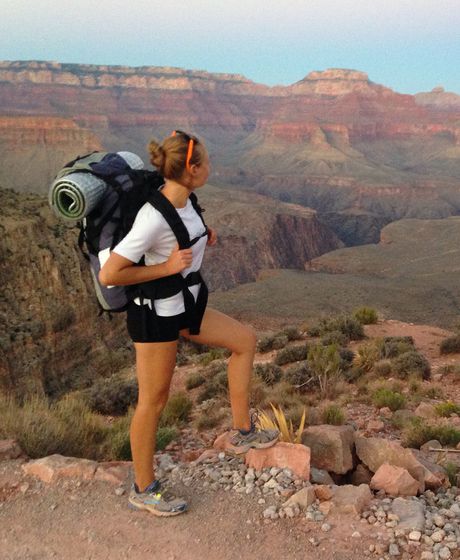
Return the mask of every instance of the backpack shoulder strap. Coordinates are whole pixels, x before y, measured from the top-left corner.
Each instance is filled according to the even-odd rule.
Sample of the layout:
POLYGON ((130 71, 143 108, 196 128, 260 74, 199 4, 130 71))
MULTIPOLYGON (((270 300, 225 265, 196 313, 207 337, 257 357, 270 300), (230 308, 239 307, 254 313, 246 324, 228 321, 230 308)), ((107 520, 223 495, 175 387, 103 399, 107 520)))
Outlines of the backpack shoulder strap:
POLYGON ((161 213, 172 230, 177 239, 180 249, 186 249, 191 246, 190 237, 188 231, 173 204, 159 191, 152 191, 149 195, 148 202, 161 213))
POLYGON ((199 205, 197 196, 192 192, 189 197, 192 204, 195 210, 199 216, 205 228, 207 229, 206 223, 205 222, 203 216, 204 209, 199 205))

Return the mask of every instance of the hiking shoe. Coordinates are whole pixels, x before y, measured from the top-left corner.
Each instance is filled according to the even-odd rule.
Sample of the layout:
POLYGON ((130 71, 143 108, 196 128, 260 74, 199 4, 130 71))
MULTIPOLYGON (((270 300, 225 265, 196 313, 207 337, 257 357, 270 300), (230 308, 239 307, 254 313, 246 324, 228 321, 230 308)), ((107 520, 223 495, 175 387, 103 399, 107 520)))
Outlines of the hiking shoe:
POLYGON ((230 442, 232 446, 232 451, 237 454, 245 453, 251 448, 261 449, 268 448, 276 444, 279 438, 279 434, 278 430, 260 429, 256 428, 254 417, 251 417, 251 428, 248 433, 244 434, 237 430, 235 434, 231 437, 230 442))
POLYGON ((163 516, 163 517, 179 515, 187 510, 187 503, 183 500, 168 496, 166 492, 160 492, 160 482, 155 479, 143 492, 139 492, 136 484, 133 484, 128 500, 130 509, 146 510, 157 516, 163 516))

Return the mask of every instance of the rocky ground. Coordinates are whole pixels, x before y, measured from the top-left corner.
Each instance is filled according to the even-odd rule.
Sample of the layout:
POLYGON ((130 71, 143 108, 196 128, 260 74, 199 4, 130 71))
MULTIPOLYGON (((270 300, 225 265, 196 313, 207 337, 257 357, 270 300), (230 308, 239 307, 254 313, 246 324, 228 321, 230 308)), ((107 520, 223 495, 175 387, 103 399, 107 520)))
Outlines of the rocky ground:
MULTIPOLYGON (((129 463, 106 464, 54 456, 33 462, 20 455, 14 444, 0 444, 0 455, 7 459, 0 462, 0 546, 4 560, 61 558, 65 560, 119 558, 195 559, 205 557, 212 559, 263 558, 359 560, 367 558, 388 559, 446 560, 460 558, 460 489, 450 485, 429 448, 415 454, 399 446, 397 431, 389 421, 390 413, 365 404, 350 404, 347 409, 347 424, 343 426, 311 426, 305 436, 311 444, 312 463, 308 473, 293 456, 290 444, 278 444, 277 458, 267 466, 268 451, 251 451, 244 457, 237 457, 229 452, 224 434, 213 443, 217 432, 210 431, 200 434, 189 428, 182 430, 181 439, 156 457, 159 475, 173 492, 188 499, 191 507, 185 515, 167 519, 156 518, 146 512, 134 512, 126 507, 133 472, 129 463), (343 474, 358 458, 362 465, 348 479, 343 474), (318 455, 317 440, 327 441, 330 452, 318 455), (326 464, 321 469, 312 466, 320 458, 326 464), (289 455, 291 469, 282 465, 289 455)), ((433 370, 432 386, 442 386, 445 394, 458 403, 459 384, 455 378, 440 373, 443 366, 458 362, 458 356, 439 356, 439 343, 446 334, 439 329, 390 321, 365 328, 370 336, 413 335, 417 348, 430 360, 433 370)), ((188 367, 178 369, 174 388, 182 388, 188 367)), ((460 460, 460 454, 449 453, 451 459, 460 460)), ((257 356, 261 361, 270 357, 257 356)))

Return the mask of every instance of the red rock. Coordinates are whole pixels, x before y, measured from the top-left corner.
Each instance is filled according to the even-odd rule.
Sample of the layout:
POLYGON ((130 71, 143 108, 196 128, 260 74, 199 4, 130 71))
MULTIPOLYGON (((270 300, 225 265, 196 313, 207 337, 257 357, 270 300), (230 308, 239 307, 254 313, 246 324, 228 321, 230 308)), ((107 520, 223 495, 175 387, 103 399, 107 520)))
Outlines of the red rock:
POLYGON ((380 408, 379 412, 382 417, 389 419, 393 416, 393 413, 390 408, 386 407, 381 407, 383 408, 380 408))
POLYGON ((434 406, 434 405, 427 403, 423 402, 418 405, 414 412, 416 416, 429 419, 432 418, 436 418, 437 416, 436 410, 434 406))
POLYGON ((331 499, 333 495, 333 491, 331 487, 324 485, 316 485, 318 486, 314 486, 314 489, 317 500, 318 498, 321 502, 323 501, 327 501, 331 499))
POLYGON ((387 464, 382 464, 372 478, 370 485, 371 488, 377 490, 384 490, 387 494, 395 497, 402 496, 416 496, 419 488, 419 482, 411 476, 407 470, 403 468, 387 464))
POLYGON ((125 482, 129 476, 132 465, 132 462, 128 461, 114 461, 112 462, 102 462, 98 464, 94 477, 95 480, 103 480, 115 484, 121 484, 125 482))
POLYGON ((190 450, 184 451, 181 457, 181 460, 185 462, 191 462, 196 461, 196 459, 202 455, 203 450, 201 449, 192 449, 190 450))
POLYGON ((219 451, 216 449, 205 449, 199 457, 194 460, 194 464, 198 465, 208 460, 209 459, 216 459, 218 455, 219 451))
POLYGON ((0 461, 10 460, 15 459, 19 457, 23 454, 22 450, 16 440, 12 439, 5 440, 0 440, 0 461))
POLYGON ((245 460, 246 464, 256 470, 261 470, 268 467, 288 468, 300 479, 309 480, 310 472, 310 449, 304 445, 280 442, 275 445, 267 449, 251 449, 247 452, 245 460))
POLYGON ((96 469, 98 465, 96 461, 71 457, 65 457, 59 454, 56 454, 26 463, 22 467, 25 473, 31 475, 36 476, 45 482, 53 482, 58 479, 66 477, 88 480, 93 479, 96 469))
POLYGON ((302 443, 311 448, 311 465, 316 468, 321 469, 338 474, 344 474, 353 468, 353 458, 352 454, 354 443, 354 429, 350 426, 343 426, 321 425, 319 426, 310 426, 302 433, 302 443))

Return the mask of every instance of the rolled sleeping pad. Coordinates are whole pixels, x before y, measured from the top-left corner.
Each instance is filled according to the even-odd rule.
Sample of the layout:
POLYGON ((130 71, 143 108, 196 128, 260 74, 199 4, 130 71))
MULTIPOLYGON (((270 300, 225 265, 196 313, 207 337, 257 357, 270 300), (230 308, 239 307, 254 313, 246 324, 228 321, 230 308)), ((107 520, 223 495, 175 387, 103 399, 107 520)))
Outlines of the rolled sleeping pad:
POLYGON ((108 188, 105 182, 101 179, 89 173, 80 173, 76 172, 68 175, 54 181, 50 188, 49 201, 51 206, 58 216, 67 220, 81 220, 93 210, 101 199, 108 188))
MULTIPOLYGON (((90 173, 80 172, 75 172, 55 180, 50 187, 49 196, 49 202, 55 213, 60 217, 66 220, 73 221, 82 219, 86 216, 95 208, 106 192, 107 186, 103 180, 90 173)), ((142 169, 144 165, 142 160, 138 155, 131 152, 122 151, 117 153, 125 160, 132 169, 142 169)))

